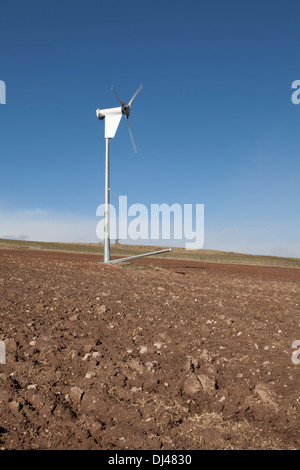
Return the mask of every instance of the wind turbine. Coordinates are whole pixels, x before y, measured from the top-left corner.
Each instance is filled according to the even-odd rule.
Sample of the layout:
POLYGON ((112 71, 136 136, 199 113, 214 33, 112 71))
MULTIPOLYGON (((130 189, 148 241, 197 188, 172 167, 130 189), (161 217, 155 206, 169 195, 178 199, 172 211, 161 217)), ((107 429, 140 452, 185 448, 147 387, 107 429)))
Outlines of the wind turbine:
POLYGON ((125 115, 128 128, 135 153, 137 152, 133 137, 129 123, 129 119, 131 108, 133 102, 141 91, 143 87, 142 83, 127 104, 119 98, 113 86, 112 85, 112 90, 120 104, 120 107, 104 109, 98 108, 96 111, 97 118, 101 120, 105 119, 105 138, 106 142, 105 161, 105 183, 104 214, 104 263, 115 263, 160 253, 170 251, 173 249, 168 249, 140 255, 129 257, 111 261, 110 258, 110 235, 109 216, 110 218, 109 208, 110 198, 109 193, 110 189, 109 184, 109 140, 115 137, 116 132, 120 123, 122 116, 125 115))

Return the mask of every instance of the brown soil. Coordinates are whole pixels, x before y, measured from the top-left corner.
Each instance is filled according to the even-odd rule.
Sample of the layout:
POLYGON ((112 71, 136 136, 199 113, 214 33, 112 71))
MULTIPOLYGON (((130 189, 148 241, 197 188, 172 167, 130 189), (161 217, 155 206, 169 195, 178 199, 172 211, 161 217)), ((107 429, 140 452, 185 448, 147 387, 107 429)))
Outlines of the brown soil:
POLYGON ((0 447, 4 449, 254 449, 299 449, 300 366, 292 363, 292 342, 300 338, 299 324, 300 304, 300 269, 235 265, 150 258, 124 264, 107 266, 99 263, 98 256, 26 250, 6 250, 0 250, 0 340, 6 341, 7 363, 0 366, 0 447))

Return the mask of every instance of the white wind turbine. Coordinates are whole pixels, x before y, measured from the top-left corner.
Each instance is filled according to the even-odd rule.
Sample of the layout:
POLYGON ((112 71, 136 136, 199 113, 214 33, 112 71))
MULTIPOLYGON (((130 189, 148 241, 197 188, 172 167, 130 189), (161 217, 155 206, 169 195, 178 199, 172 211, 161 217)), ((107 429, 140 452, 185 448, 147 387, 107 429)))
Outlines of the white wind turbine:
POLYGON ((110 200, 109 193, 110 189, 109 184, 109 140, 115 137, 116 132, 120 123, 122 116, 125 115, 129 132, 135 153, 137 152, 133 137, 129 123, 129 119, 132 103, 141 91, 143 87, 142 83, 127 104, 120 99, 113 87, 112 90, 121 105, 120 107, 104 109, 98 108, 96 111, 97 118, 101 120, 105 119, 105 138, 106 142, 105 163, 105 183, 104 214, 104 263, 115 263, 152 255, 170 251, 172 251, 171 248, 150 253, 129 257, 111 261, 110 258, 110 226, 109 221, 110 217, 109 206, 110 200))

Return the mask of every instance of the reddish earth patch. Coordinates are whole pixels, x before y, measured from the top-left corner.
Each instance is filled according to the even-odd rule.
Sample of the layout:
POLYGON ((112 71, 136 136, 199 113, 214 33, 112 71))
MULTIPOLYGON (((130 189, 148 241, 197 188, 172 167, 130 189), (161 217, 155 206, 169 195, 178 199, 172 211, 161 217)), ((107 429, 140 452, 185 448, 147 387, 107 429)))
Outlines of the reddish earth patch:
POLYGON ((0 448, 7 449, 221 449, 276 448, 299 449, 300 365, 294 365, 291 360, 293 341, 300 339, 299 317, 300 311, 300 269, 221 264, 157 258, 138 260, 128 265, 106 266, 98 263, 100 256, 8 249, 0 251, 0 340, 6 341, 7 363, 0 366, 0 448))

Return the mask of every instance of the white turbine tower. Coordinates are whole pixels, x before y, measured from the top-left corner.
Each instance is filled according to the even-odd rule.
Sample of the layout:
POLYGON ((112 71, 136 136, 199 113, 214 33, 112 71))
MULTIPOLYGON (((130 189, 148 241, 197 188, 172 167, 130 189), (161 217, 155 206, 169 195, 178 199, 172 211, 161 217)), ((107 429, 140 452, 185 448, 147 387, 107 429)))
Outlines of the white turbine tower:
POLYGON ((173 251, 170 249, 162 250, 150 253, 129 257, 111 261, 110 258, 110 229, 109 220, 110 216, 109 207, 110 200, 109 193, 110 189, 109 184, 109 140, 115 137, 116 132, 120 123, 122 116, 125 115, 129 132, 135 153, 137 152, 133 137, 129 123, 129 119, 132 103, 141 91, 143 87, 142 83, 127 104, 120 99, 113 87, 112 90, 121 105, 120 107, 105 109, 100 108, 96 110, 97 119, 101 120, 105 119, 105 138, 106 142, 105 163, 105 183, 104 214, 104 263, 115 263, 152 255, 169 251, 173 251))

